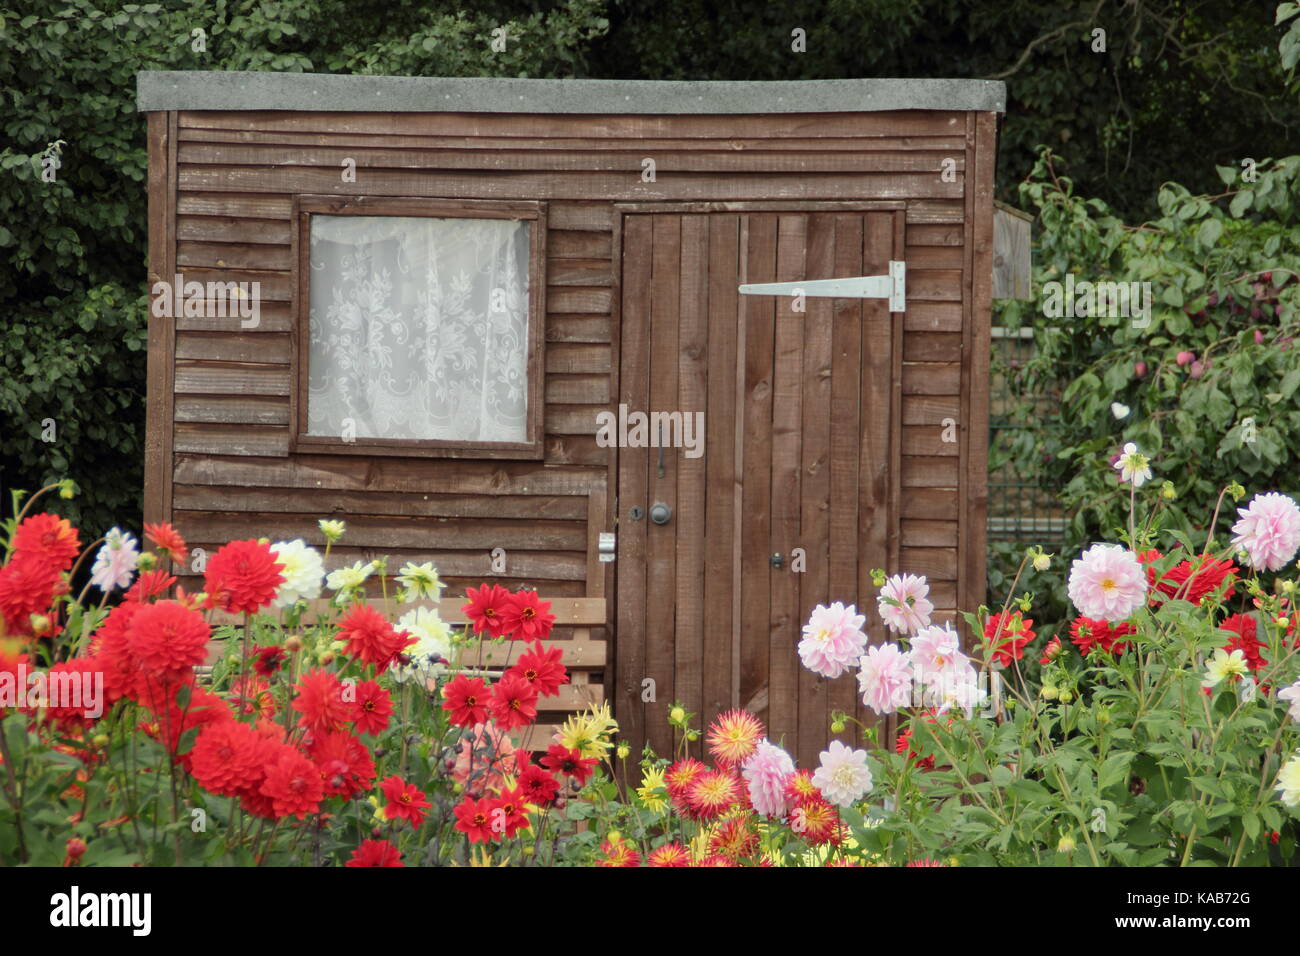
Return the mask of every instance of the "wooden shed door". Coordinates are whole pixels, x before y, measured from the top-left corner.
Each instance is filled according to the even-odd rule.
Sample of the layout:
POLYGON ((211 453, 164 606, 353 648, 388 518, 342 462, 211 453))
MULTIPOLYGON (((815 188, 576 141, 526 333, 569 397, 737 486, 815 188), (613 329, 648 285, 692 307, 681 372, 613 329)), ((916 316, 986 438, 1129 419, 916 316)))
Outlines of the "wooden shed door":
POLYGON ((860 605, 872 594, 869 571, 886 565, 897 546, 897 516, 889 513, 892 461, 897 461, 898 364, 902 315, 892 321, 885 300, 807 298, 800 313, 790 297, 739 295, 738 284, 882 274, 891 258, 903 259, 903 214, 898 211, 834 211, 811 212, 629 212, 623 216, 619 403, 628 412, 705 413, 702 454, 680 446, 618 448, 618 538, 615 652, 617 671, 616 717, 633 740, 648 739, 662 756, 671 749, 668 709, 678 700, 705 725, 721 710, 745 706, 766 720, 772 740, 781 741, 807 767, 829 740, 829 710, 860 711, 851 677, 824 682, 800 666, 796 649, 802 625, 815 604, 835 599, 860 605), (661 525, 651 520, 655 504, 667 505, 672 517, 661 525))

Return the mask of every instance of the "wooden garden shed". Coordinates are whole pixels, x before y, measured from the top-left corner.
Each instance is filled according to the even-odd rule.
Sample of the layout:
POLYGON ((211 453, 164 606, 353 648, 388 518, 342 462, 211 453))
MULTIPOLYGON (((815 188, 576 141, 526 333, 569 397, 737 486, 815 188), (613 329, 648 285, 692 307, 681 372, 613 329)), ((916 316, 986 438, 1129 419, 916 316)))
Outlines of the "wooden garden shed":
POLYGON ((865 714, 850 678, 826 683, 800 667, 795 648, 811 607, 835 599, 866 608, 873 642, 887 637, 874 609, 873 567, 927 575, 941 618, 983 601, 994 162, 1003 84, 969 80, 849 80, 766 83, 412 78, 264 73, 147 72, 139 75, 138 108, 148 114, 150 283, 155 285, 148 358, 146 520, 170 519, 196 548, 250 536, 324 543, 316 519, 339 516, 349 527, 330 564, 378 556, 433 561, 453 588, 489 579, 569 600, 570 619, 598 607, 586 654, 590 692, 607 696, 626 736, 669 749, 668 707, 677 700, 705 720, 734 705, 753 709, 806 767, 826 744, 831 710, 865 714))

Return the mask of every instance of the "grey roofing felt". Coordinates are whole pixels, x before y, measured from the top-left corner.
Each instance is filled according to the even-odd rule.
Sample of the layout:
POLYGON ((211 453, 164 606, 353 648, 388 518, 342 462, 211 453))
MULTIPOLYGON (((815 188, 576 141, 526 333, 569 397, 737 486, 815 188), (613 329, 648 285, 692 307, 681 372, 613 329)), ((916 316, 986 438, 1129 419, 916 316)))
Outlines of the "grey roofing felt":
POLYGON ((556 113, 583 114, 719 114, 845 112, 893 110, 1005 111, 1005 85, 999 81, 960 79, 855 79, 770 82, 398 77, 341 74, 193 71, 144 71, 137 74, 137 110, 283 110, 556 113))

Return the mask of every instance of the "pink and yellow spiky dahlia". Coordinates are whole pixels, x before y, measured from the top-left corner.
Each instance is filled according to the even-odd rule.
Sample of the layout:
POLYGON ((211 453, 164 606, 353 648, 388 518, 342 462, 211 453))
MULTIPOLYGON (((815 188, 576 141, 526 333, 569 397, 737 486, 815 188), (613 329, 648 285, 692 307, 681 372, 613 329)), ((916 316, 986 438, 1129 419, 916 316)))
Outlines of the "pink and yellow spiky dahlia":
POLYGON ((671 801, 680 810, 687 806, 686 793, 690 786, 699 775, 707 770, 706 765, 690 756, 677 761, 668 767, 664 773, 665 785, 671 801))
POLYGON ((819 796, 816 800, 808 800, 797 805, 792 812, 792 826, 810 845, 817 846, 828 844, 838 845, 843 840, 843 830, 837 809, 819 796))
POLYGON ((734 767, 749 757, 766 734, 765 728, 759 718, 743 709, 732 709, 717 716, 711 724, 707 740, 709 751, 721 766, 734 767))
POLYGON ((601 855, 597 860, 597 866, 604 867, 638 867, 640 863, 640 856, 634 846, 616 835, 611 835, 611 838, 603 842, 600 851, 601 855))
POLYGON ((710 769, 699 774, 690 785, 686 793, 686 799, 692 816, 698 819, 712 819, 718 817, 731 806, 741 799, 742 788, 740 782, 733 774, 726 771, 710 769))
POLYGON ((751 815, 747 814, 731 817, 719 823, 710 835, 708 849, 711 854, 719 854, 733 860, 754 856, 759 846, 759 835, 751 826, 751 815))
POLYGON ((694 865, 700 867, 734 867, 738 865, 734 862, 721 854, 713 854, 704 858, 694 865))
POLYGON ((691 865, 691 856, 689 850, 680 843, 674 841, 658 847, 649 853, 645 864, 649 867, 687 867, 691 865))
POLYGON ((810 801, 819 801, 823 799, 821 793, 812 780, 812 771, 805 769, 798 769, 786 782, 786 797, 792 806, 800 806, 810 801))

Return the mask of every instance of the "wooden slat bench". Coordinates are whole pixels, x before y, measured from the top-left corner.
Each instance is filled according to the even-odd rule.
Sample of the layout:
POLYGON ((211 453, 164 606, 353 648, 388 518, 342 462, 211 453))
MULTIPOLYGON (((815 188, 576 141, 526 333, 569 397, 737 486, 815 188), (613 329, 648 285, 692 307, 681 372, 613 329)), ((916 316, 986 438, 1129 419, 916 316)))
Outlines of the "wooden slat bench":
MULTIPOLYGON (((593 631, 603 631, 606 624, 606 599, 602 597, 542 597, 550 602, 555 621, 553 633, 546 643, 561 650, 561 661, 569 671, 570 683, 561 687, 557 695, 540 699, 537 722, 526 731, 515 735, 517 744, 521 743, 532 750, 545 750, 559 726, 571 713, 583 711, 590 705, 598 705, 604 701, 603 677, 607 662, 607 641, 602 637, 593 637, 593 631)), ((499 673, 523 654, 526 646, 523 642, 499 642, 486 641, 463 651, 460 663, 465 668, 499 673)), ((374 599, 367 602, 391 621, 417 607, 433 608, 448 625, 459 626, 468 623, 463 610, 464 599, 447 597, 440 603, 425 601, 401 603, 393 599, 374 599)), ((309 603, 301 619, 304 624, 314 624, 320 617, 338 613, 326 598, 309 603)), ((211 620, 214 625, 242 625, 243 617, 214 610, 211 620)), ((214 663, 225 651, 225 640, 210 641, 208 664, 214 663)))

